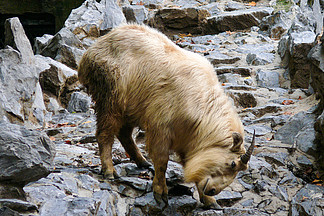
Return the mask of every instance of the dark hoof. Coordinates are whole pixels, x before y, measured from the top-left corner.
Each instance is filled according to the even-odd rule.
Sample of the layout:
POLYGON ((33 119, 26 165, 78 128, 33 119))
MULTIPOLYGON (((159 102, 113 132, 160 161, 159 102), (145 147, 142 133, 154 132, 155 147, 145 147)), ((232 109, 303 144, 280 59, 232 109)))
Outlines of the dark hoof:
POLYGON ((103 173, 103 170, 102 173, 105 179, 112 180, 120 178, 118 174, 116 172, 110 173, 106 172, 108 173, 103 173))
POLYGON ((168 198, 167 194, 161 194, 163 195, 154 192, 154 194, 153 192, 154 198, 159 206, 164 205, 164 207, 168 206, 168 198))
POLYGON ((137 164, 138 168, 144 168, 148 169, 152 166, 149 162, 145 161, 140 162, 142 163, 137 164))

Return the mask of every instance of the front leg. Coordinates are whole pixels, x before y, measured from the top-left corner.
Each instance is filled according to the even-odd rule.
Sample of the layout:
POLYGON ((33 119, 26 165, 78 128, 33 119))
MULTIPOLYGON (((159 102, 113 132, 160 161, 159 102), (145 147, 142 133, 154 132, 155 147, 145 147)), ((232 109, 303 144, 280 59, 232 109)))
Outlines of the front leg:
POLYGON ((153 191, 154 197, 157 203, 160 204, 163 202, 167 207, 168 203, 168 187, 167 189, 165 174, 167 167, 169 156, 169 145, 170 141, 166 139, 161 140, 163 139, 161 138, 166 136, 159 136, 155 135, 154 137, 149 133, 147 133, 147 142, 149 153, 154 165, 155 173, 153 181, 153 191), (157 138, 159 139, 154 139, 157 138))
POLYGON ((205 195, 201 189, 200 190, 197 184, 197 186, 200 199, 200 202, 204 204, 203 208, 210 209, 222 209, 222 208, 217 202, 214 196, 209 196, 205 195))

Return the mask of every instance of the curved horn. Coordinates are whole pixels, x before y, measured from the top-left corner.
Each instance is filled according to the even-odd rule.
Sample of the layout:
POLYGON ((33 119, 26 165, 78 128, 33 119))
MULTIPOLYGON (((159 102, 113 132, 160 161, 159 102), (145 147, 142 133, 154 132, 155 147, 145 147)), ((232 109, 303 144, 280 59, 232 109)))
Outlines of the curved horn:
POLYGON ((255 143, 255 129, 254 132, 251 145, 250 146, 245 154, 241 156, 241 159, 242 163, 247 164, 250 159, 251 156, 254 149, 255 143))

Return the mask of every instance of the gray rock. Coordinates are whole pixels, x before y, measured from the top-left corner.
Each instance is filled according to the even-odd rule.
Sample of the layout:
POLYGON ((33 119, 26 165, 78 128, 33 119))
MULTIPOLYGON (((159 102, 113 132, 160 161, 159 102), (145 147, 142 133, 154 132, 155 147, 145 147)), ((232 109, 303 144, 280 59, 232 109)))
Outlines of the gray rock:
POLYGON ((296 160, 299 165, 305 168, 313 166, 312 165, 312 163, 306 156, 302 155, 298 157, 297 158, 296 160))
POLYGON ((90 108, 91 103, 91 99, 87 94, 79 92, 75 92, 73 93, 72 94, 70 100, 68 104, 67 110, 71 113, 74 112, 87 112, 90 108))
POLYGON ((315 136, 315 130, 313 124, 311 124, 299 131, 295 137, 294 141, 296 142, 297 146, 297 148, 306 153, 314 156, 317 155, 317 150, 315 142, 314 144, 315 136))
POLYGON ((288 156, 287 154, 282 152, 277 152, 279 153, 260 153, 255 156, 262 157, 264 157, 265 158, 267 162, 272 163, 274 163, 280 166, 284 166, 286 165, 286 161, 288 156))
POLYGON ((136 207, 140 208, 144 215, 172 215, 179 216, 190 213, 196 207, 197 203, 197 201, 190 196, 185 195, 180 197, 172 197, 169 201, 169 205, 165 207, 163 203, 159 204, 157 204, 153 196, 152 192, 140 197, 135 199, 135 204, 134 202, 135 207, 136 207))
POLYGON ((290 211, 292 216, 303 215, 323 215, 324 213, 323 205, 324 199, 324 187, 308 184, 301 189, 300 189, 292 199, 291 204, 290 211))
POLYGON ((292 23, 292 21, 290 17, 289 18, 289 14, 282 10, 279 11, 273 14, 263 18, 260 24, 260 29, 263 31, 267 32, 267 33, 271 38, 275 39, 279 39, 287 32, 290 27, 292 23))
POLYGON ((224 54, 218 51, 211 51, 208 56, 206 56, 209 61, 215 66, 217 66, 219 64, 232 64, 240 60, 242 58, 235 56, 233 56, 233 57, 226 54, 224 54))
POLYGON ((310 73, 312 65, 307 56, 311 49, 316 35, 311 31, 304 31, 300 32, 294 32, 290 33, 288 39, 285 37, 281 43, 279 47, 280 53, 282 58, 284 58, 287 63, 289 70, 289 74, 291 81, 291 87, 296 88, 303 88, 307 89, 309 85, 310 79, 310 73))
POLYGON ((116 0, 101 0, 100 3, 104 5, 105 5, 105 9, 103 17, 103 21, 100 28, 106 32, 119 25, 123 23, 126 23, 126 19, 123 13, 121 8, 118 5, 116 0))
POLYGON ((318 95, 320 99, 320 103, 318 109, 320 113, 322 109, 323 111, 324 109, 324 87, 322 84, 324 81, 324 54, 322 50, 323 50, 324 44, 323 38, 322 36, 321 42, 314 46, 310 51, 307 57, 311 60, 312 63, 311 68, 311 80, 310 84, 311 86, 318 95))
POLYGON ((74 33, 73 33, 66 27, 67 28, 62 28, 59 32, 55 34, 53 38, 49 41, 47 46, 42 50, 40 54, 44 56, 50 57, 72 68, 77 68, 78 63, 81 59, 82 56, 85 51, 85 48, 82 43, 76 36, 74 33))
POLYGON ((123 183, 129 185, 138 190, 143 191, 150 191, 151 187, 151 185, 152 181, 145 180, 137 177, 120 177, 118 180, 118 182, 123 183))
POLYGON ((270 126, 264 125, 250 125, 252 126, 247 126, 245 127, 245 131, 246 131, 251 134, 253 134, 254 129, 255 131, 256 136, 263 136, 271 132, 272 132, 272 128, 268 127, 270 126))
POLYGON ((148 14, 147 9, 142 5, 126 5, 125 7, 124 5, 122 9, 124 14, 127 21, 128 22, 132 22, 141 24, 145 22, 147 20, 148 14))
POLYGON ((288 194, 286 188, 281 186, 271 186, 270 188, 269 186, 269 191, 281 200, 285 201, 286 202, 290 201, 289 200, 288 194))
POLYGON ((25 123, 25 124, 30 126, 39 124, 43 125, 44 116, 46 113, 42 101, 42 96, 38 84, 38 74, 35 68, 35 64, 39 64, 35 60, 30 44, 18 19, 12 19, 7 22, 7 31, 11 36, 8 42, 13 46, 22 51, 22 53, 19 52, 10 47, 0 50, 0 69, 1 73, 0 78, 0 107, 2 115, 0 118, 4 120, 21 124, 25 123))
POLYGON ((61 107, 59 106, 61 105, 65 107, 67 106, 70 100, 71 94, 75 91, 79 90, 79 84, 77 76, 77 71, 74 70, 61 63, 50 58, 39 55, 36 55, 36 59, 38 63, 36 70, 40 74, 39 77, 41 86, 44 93, 46 93, 47 98, 45 100, 46 106, 50 112, 56 113, 61 107), (54 96, 56 98, 51 98, 54 96))
POLYGON ((34 53, 38 54, 41 53, 41 52, 48 44, 50 40, 54 37, 53 35, 45 34, 41 37, 36 37, 34 42, 34 46, 33 49, 34 53))
MULTIPOLYGON (((290 119, 283 127, 279 128, 275 135, 274 134, 274 138, 288 144, 293 144, 296 139, 296 135, 301 131, 305 130, 308 128, 313 127, 315 120, 315 116, 312 114, 304 112, 300 112, 292 117, 290 119)), ((301 137, 299 138, 303 138, 302 134, 301 137)), ((302 144, 304 143, 299 143, 302 144)))
POLYGON ((8 45, 17 50, 21 55, 22 61, 25 63, 30 64, 34 64, 35 61, 33 51, 30 43, 26 35, 22 25, 18 17, 14 17, 14 18, 7 19, 5 22, 5 45, 8 45))
POLYGON ((271 8, 261 7, 259 8, 252 8, 245 10, 238 10, 229 12, 225 12, 221 14, 207 18, 207 20, 206 24, 204 28, 204 32, 208 34, 213 34, 226 31, 234 31, 247 29, 253 26, 258 26, 260 21, 259 19, 261 19, 266 16, 270 15, 273 11, 273 9, 271 8))
POLYGON ((243 198, 241 194, 241 193, 234 191, 230 191, 224 190, 219 193, 219 194, 215 196, 215 198, 220 205, 229 205, 229 204, 234 202, 243 198))
POLYGON ((49 173, 53 166, 53 160, 55 153, 55 147, 46 134, 41 132, 28 130, 22 126, 20 126, 8 123, 0 123, 0 138, 2 141, 1 149, 0 180, 15 183, 25 184, 29 182, 34 181, 49 174, 49 173))
POLYGON ((273 71, 266 71, 259 69, 256 74, 256 78, 258 85, 258 86, 268 88, 279 87, 279 75, 277 72, 273 71))
POLYGON ((271 53, 249 53, 246 58, 246 62, 250 65, 258 66, 259 65, 264 65, 272 63, 274 59, 274 55, 271 53))

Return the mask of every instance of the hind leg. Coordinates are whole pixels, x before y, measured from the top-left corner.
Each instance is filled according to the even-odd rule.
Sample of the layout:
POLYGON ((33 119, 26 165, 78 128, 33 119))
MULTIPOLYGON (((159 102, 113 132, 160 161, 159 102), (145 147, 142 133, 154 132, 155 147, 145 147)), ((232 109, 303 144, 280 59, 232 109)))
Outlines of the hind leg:
POLYGON ((129 125, 125 124, 126 125, 123 125, 119 132, 118 136, 117 136, 122 145, 131 158, 132 159, 134 160, 138 167, 142 167, 147 168, 151 166, 150 163, 147 162, 138 148, 133 139, 132 136, 133 127, 129 125))
POLYGON ((120 125, 118 121, 117 122, 115 118, 108 117, 102 118, 99 114, 97 117, 97 131, 96 136, 98 141, 100 158, 102 166, 102 172, 105 178, 112 179, 114 179, 114 177, 118 177, 117 173, 113 166, 112 157, 112 147, 114 142, 114 138, 115 134, 119 131, 120 125))

